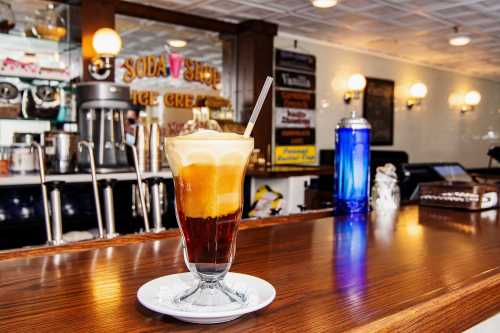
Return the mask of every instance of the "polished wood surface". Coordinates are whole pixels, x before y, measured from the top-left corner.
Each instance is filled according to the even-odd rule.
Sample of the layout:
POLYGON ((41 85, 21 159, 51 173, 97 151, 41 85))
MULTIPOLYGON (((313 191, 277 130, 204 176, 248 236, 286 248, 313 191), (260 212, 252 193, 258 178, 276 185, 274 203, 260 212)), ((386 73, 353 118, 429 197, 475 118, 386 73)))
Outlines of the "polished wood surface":
POLYGON ((500 212, 496 210, 473 213, 409 206, 402 208, 397 217, 390 214, 336 218, 327 218, 247 229, 240 232, 235 263, 231 270, 261 277, 273 284, 278 292, 275 301, 266 308, 228 323, 206 326, 187 324, 145 309, 136 302, 136 291, 144 283, 159 276, 185 271, 179 237, 133 244, 45 256, 0 260, 0 326, 4 332, 22 331, 51 332, 152 332, 193 331, 232 332, 345 331, 350 329, 365 332, 385 331, 428 332, 460 331, 500 311, 500 212))
POLYGON ((334 171, 334 167, 324 166, 313 166, 291 165, 275 165, 271 167, 255 167, 247 169, 247 176, 262 178, 278 178, 295 176, 322 175, 333 175, 334 171))
MULTIPOLYGON (((64 244, 55 246, 50 246, 46 245, 29 247, 0 251, 0 260, 31 256, 50 255, 65 252, 75 252, 84 250, 114 246, 122 246, 152 240, 159 240, 174 237, 178 237, 179 233, 178 229, 170 229, 157 233, 148 233, 121 235, 111 239, 97 239, 64 244)), ((296 223, 306 220, 316 219, 324 217, 332 216, 332 209, 320 209, 308 211, 303 213, 294 214, 283 216, 276 216, 264 218, 256 218, 244 219, 240 225, 238 230, 242 230, 280 224, 296 223)))

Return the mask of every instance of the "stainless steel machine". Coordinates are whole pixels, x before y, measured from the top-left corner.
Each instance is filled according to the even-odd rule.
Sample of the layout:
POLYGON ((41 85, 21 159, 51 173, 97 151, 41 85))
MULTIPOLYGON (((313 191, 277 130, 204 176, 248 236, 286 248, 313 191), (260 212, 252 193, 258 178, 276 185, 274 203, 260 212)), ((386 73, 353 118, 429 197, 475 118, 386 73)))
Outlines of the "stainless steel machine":
MULTIPOLYGON (((76 99, 78 111, 79 133, 79 141, 88 141, 93 147, 94 154, 96 161, 96 172, 103 173, 127 171, 131 170, 126 153, 124 120, 126 111, 130 108, 130 91, 128 86, 116 84, 111 82, 85 82, 77 85, 76 92, 76 99)), ((78 164, 81 169, 89 171, 90 163, 88 154, 80 152, 78 155, 78 164)))

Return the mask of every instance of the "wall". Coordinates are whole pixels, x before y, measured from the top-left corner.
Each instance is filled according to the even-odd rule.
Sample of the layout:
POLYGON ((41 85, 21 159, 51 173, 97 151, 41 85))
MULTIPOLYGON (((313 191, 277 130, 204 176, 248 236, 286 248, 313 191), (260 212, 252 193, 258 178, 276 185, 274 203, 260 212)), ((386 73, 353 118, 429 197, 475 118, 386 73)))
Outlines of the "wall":
MULTIPOLYGON (((331 149, 334 144, 334 129, 340 119, 349 115, 350 107, 343 105, 342 96, 346 89, 346 82, 350 75, 358 72, 370 77, 395 80, 395 122, 394 145, 376 147, 379 149, 404 150, 408 152, 411 162, 457 161, 468 167, 487 167, 488 159, 486 152, 492 143, 500 144, 500 83, 466 76, 453 72, 413 64, 395 59, 350 50, 322 42, 300 38, 296 51, 315 55, 317 59, 317 135, 317 149, 331 149), (454 93, 464 93, 472 89, 477 90, 483 95, 481 103, 476 111, 464 114, 449 105, 449 96, 454 93), (419 81, 424 82, 428 88, 428 94, 422 105, 415 110, 408 111, 405 105, 410 85, 419 81), (485 139, 488 132, 495 139, 485 139)), ((293 50, 293 36, 281 34, 275 39, 275 47, 293 50)), ((362 103, 358 102, 356 107, 361 111, 362 103)))

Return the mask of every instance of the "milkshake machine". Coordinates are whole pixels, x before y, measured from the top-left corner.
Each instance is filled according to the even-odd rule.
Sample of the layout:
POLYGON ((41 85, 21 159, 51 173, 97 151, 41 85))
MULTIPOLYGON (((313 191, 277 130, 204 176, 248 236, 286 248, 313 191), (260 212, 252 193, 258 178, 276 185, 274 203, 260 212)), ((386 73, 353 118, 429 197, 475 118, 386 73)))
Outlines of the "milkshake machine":
MULTIPOLYGON (((95 201, 98 220, 102 219, 101 214, 98 185, 96 179, 95 173, 105 174, 107 173, 133 171, 127 157, 127 145, 132 153, 139 192, 145 231, 149 231, 149 224, 145 201, 145 195, 143 189, 142 173, 139 167, 137 148, 127 143, 125 139, 125 114, 130 107, 130 91, 128 86, 107 82, 95 82, 86 82, 78 84, 76 88, 76 99, 78 111, 79 131, 79 147, 78 162, 80 170, 91 171, 93 180, 95 201)), ((101 179, 100 183, 104 190, 104 201, 106 225, 106 237, 111 238, 116 236, 115 228, 112 187, 115 181, 113 178, 101 179)))
MULTIPOLYGON (((97 173, 104 173, 130 171, 132 170, 127 159, 126 147, 123 143, 125 142, 124 123, 125 114, 130 106, 130 91, 128 86, 116 84, 111 82, 85 82, 77 85, 76 92, 76 99, 78 111, 79 135, 79 141, 85 141, 92 144, 95 158, 97 173)), ((78 155, 78 162, 80 169, 89 171, 90 164, 89 155, 82 151, 78 155)))

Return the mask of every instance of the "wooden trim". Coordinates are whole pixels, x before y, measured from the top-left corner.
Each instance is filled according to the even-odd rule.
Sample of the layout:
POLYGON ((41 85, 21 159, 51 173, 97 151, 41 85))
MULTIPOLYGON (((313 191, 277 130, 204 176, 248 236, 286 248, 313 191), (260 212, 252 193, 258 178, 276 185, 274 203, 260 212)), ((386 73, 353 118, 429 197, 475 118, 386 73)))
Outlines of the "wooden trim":
POLYGON ((207 30, 222 33, 227 33, 236 34, 238 31, 238 25, 231 23, 180 12, 144 5, 136 3, 132 3, 125 1, 119 1, 116 7, 116 13, 119 14, 148 19, 167 23, 181 25, 193 28, 207 30))
MULTIPOLYGON (((64 252, 66 253, 113 246, 121 246, 154 240, 159 240, 178 237, 179 235, 178 229, 171 229, 160 233, 150 233, 123 235, 112 239, 101 239, 78 242, 63 245, 53 246, 44 246, 16 249, 4 251, 0 251, 0 261, 14 258, 47 255, 51 255, 64 252)), ((328 217, 332 216, 332 209, 324 209, 305 213, 296 214, 285 216, 280 216, 257 219, 245 219, 240 225, 239 230, 267 227, 278 224, 287 224, 328 217)))

